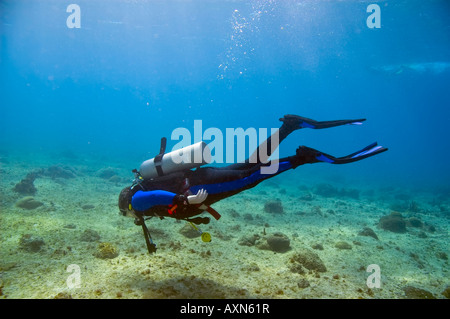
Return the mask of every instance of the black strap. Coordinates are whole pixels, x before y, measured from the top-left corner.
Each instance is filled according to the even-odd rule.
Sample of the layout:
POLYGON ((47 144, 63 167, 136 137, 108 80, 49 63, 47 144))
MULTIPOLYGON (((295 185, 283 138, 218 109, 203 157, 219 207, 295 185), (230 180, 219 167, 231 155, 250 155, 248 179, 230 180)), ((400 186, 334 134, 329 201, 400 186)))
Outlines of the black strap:
POLYGON ((166 149, 167 139, 164 137, 161 138, 160 154, 164 154, 166 149))
POLYGON ((143 230, 147 248, 149 253, 151 254, 156 252, 157 248, 156 249, 156 244, 153 243, 150 233, 147 228, 144 220, 143 216, 138 216, 140 224, 141 224, 143 230))
POLYGON ((155 155, 154 161, 155 167, 159 177, 163 175, 163 171, 161 165, 162 158, 165 152, 167 141, 167 140, 164 136, 161 140, 160 152, 156 157, 155 155))

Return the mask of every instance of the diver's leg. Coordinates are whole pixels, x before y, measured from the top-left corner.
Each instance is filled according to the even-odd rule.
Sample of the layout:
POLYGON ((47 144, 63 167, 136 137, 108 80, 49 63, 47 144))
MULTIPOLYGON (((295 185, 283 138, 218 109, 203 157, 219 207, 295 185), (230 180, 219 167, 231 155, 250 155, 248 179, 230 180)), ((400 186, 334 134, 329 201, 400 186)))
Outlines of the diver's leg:
POLYGON ((285 115, 285 117, 280 119, 283 123, 280 128, 271 135, 263 142, 262 142, 252 154, 244 163, 240 163, 232 164, 221 169, 231 169, 242 170, 249 169, 256 164, 267 163, 269 159, 272 154, 278 147, 281 142, 290 134, 297 129, 299 129, 298 120, 296 124, 296 121, 289 118, 289 121, 284 119, 290 115, 285 115))
POLYGON ((300 165, 322 162, 333 164, 344 164, 353 162, 361 160, 365 158, 370 157, 388 150, 388 149, 381 146, 378 146, 376 142, 360 150, 349 155, 342 157, 338 158, 314 149, 304 146, 300 146, 296 151, 296 155, 289 157, 294 169, 300 165))
POLYGON ((289 114, 279 119, 284 123, 282 124, 286 126, 293 130, 304 128, 319 129, 329 128, 338 126, 350 124, 355 125, 360 125, 367 119, 354 119, 323 121, 318 121, 304 117, 296 115, 289 114))
MULTIPOLYGON (((272 154, 277 148, 282 141, 294 131, 303 128, 321 129, 350 124, 357 125, 361 124, 365 119, 342 120, 322 121, 318 121, 296 115, 288 114, 278 120, 283 121, 283 123, 279 130, 273 134, 258 146, 258 147, 246 162, 247 163, 266 163, 272 154)), ((243 165, 241 167, 245 168, 247 166, 243 165)))
POLYGON ((278 170, 272 174, 262 174, 261 167, 268 166, 272 163, 262 164, 263 163, 253 164, 249 169, 219 169, 211 167, 200 168, 193 172, 189 178, 190 185, 189 189, 193 194, 197 193, 200 189, 204 189, 208 192, 208 196, 205 202, 208 205, 241 192, 247 189, 255 187, 261 182, 284 172, 290 169, 294 169, 299 166, 305 164, 322 162, 334 164, 343 164, 361 160, 368 157, 387 151, 387 148, 378 145, 374 143, 356 152, 346 156, 338 158, 305 146, 300 146, 297 150, 295 155, 280 159, 277 164, 278 170))
POLYGON ((261 167, 267 165, 257 164, 252 164, 250 168, 244 169, 229 169, 209 167, 200 168, 190 174, 189 179, 189 191, 195 194, 201 189, 205 189, 208 194, 205 204, 209 205, 222 199, 229 197, 247 189, 252 188, 264 180, 275 176, 293 167, 288 158, 279 160, 278 169, 274 174, 261 174, 261 167))

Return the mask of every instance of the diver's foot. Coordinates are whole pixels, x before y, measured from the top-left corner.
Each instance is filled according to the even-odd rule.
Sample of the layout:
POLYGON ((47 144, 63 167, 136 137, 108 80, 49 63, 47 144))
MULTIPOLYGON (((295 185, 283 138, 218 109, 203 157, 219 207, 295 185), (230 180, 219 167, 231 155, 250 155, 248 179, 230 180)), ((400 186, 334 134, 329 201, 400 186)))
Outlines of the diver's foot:
POLYGON ((303 128, 322 129, 332 127, 349 124, 358 125, 363 124, 361 123, 367 119, 342 120, 326 121, 318 121, 304 117, 296 115, 288 114, 281 118, 280 117, 280 121, 282 121, 284 126, 290 130, 294 130, 303 128))
POLYGON ((387 148, 380 146, 375 142, 360 150, 356 152, 346 156, 337 158, 333 156, 305 146, 300 146, 296 151, 296 155, 290 158, 291 163, 294 169, 295 168, 300 165, 311 163, 323 162, 333 164, 344 164, 353 162, 357 161, 379 154, 388 150, 387 148))
POLYGON ((320 161, 316 159, 321 155, 321 152, 306 146, 299 146, 296 151, 296 155, 291 157, 290 161, 294 169, 300 165, 306 164, 308 163, 310 164, 319 162, 320 161))
POLYGON ((283 126, 285 126, 291 128, 292 130, 304 128, 315 128, 315 124, 318 122, 314 120, 296 115, 288 114, 286 115, 283 116, 285 117, 278 119, 283 122, 283 126))

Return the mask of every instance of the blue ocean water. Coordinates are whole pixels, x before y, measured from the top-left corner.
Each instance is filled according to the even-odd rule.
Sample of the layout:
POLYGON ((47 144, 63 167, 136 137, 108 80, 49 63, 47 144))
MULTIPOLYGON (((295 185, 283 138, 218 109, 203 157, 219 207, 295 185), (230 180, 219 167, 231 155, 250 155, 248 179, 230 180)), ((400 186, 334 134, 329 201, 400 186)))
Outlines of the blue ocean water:
POLYGON ((448 129, 449 112, 450 44, 449 7, 447 1, 338 1, 138 1, 77 1, 81 11, 81 28, 68 28, 66 21, 71 13, 66 12, 68 1, 1 1, 1 149, 68 149, 77 152, 107 152, 108 156, 126 157, 136 153, 138 160, 158 151, 160 137, 167 136, 177 127, 193 128, 193 120, 202 119, 204 128, 279 127, 278 119, 288 112, 320 120, 363 117, 369 120, 361 127, 297 133, 280 150, 280 155, 291 155, 298 145, 307 145, 341 157, 375 141, 390 148, 390 152, 350 167, 338 168, 348 174, 362 175, 366 178, 411 183, 445 184, 450 176, 447 160, 449 156, 448 129), (381 28, 371 29, 366 25, 367 5, 378 2, 381 12, 381 28), (426 65, 422 68, 407 68, 411 64, 426 65), (441 62, 441 68, 425 67, 441 62), (394 70, 382 70, 386 66, 394 66, 394 70))
POLYGON ((450 96, 450 43, 449 4, 445 1, 194 1, 80 1, 81 17, 80 28, 68 28, 66 21, 71 12, 65 12, 69 3, 64 1, 1 1, 1 149, 62 149, 77 152, 106 152, 108 156, 126 157, 136 154, 135 160, 145 159, 145 154, 158 153, 160 136, 169 136, 175 127, 193 128, 193 119, 202 120, 204 128, 279 127, 278 119, 289 112, 320 120, 363 117, 369 120, 361 127, 341 128, 328 131, 298 132, 280 150, 280 155, 291 155, 298 145, 307 145, 338 156, 351 153, 375 141, 390 148, 389 152, 350 167, 332 169, 380 181, 395 181, 405 183, 445 184, 450 177, 448 131, 450 96), (377 2, 381 12, 381 28, 370 29, 366 23, 368 17, 367 6, 377 2), (412 63, 420 67, 409 68, 412 63))
POLYGON ((354 271, 373 262, 382 265, 384 290, 375 291, 375 298, 399 298, 406 284, 423 287, 441 298, 447 283, 449 187, 450 55, 450 4, 445 0, 424 1, 304 0, 194 1, 172 0, 32 0, 0 0, 0 191, 1 221, 0 296, 52 298, 65 289, 67 265, 75 262, 82 265, 87 284, 77 292, 69 291, 75 298, 166 297, 204 297, 200 288, 208 286, 221 291, 212 297, 280 297, 293 298, 308 297, 369 298, 364 276, 354 271), (223 219, 210 225, 214 246, 202 246, 179 235, 177 223, 153 224, 161 254, 147 257, 142 236, 130 220, 118 216, 117 197, 121 189, 132 182, 131 170, 159 152, 161 137, 168 137, 168 150, 179 142, 170 138, 176 128, 187 128, 194 143, 199 141, 193 124, 201 120, 202 132, 213 127, 225 133, 228 128, 278 128, 284 114, 295 114, 318 120, 367 119, 363 124, 319 130, 305 129, 293 132, 279 147, 279 157, 294 155, 298 145, 305 145, 339 157, 350 154, 374 142, 390 149, 385 153, 346 165, 313 164, 290 170, 232 200, 216 203, 223 219), (309 274, 313 289, 309 292, 297 284, 299 273, 285 275, 288 257, 238 243, 243 235, 261 234, 264 226, 264 236, 278 230, 288 235, 293 249, 323 243, 325 251, 318 251, 330 270, 322 277, 309 274), (25 209, 19 205, 25 194, 14 192, 13 186, 34 169, 47 169, 47 174, 36 180, 38 208, 25 209), (421 222, 401 234, 377 228, 381 217, 400 210, 409 222, 421 222), (99 239, 79 240, 86 231, 98 231, 102 241, 116 244, 121 256, 110 263, 94 256, 99 239), (285 215, 270 215, 262 209, 265 201, 282 198, 285 215), (46 247, 37 254, 21 246, 31 235, 44 239, 46 247), (328 181, 342 191, 339 195, 321 194, 319 184, 328 181), (76 179, 48 175, 52 166, 63 167, 65 173, 76 172, 76 179), (191 261, 196 253, 202 258, 211 258, 220 270, 211 276, 210 264, 191 261), (365 225, 375 228, 380 240, 358 236, 365 225), (336 253, 335 241, 351 241, 354 250, 336 253), (98 175, 102 168, 113 168, 117 174, 107 180, 98 175), (37 272, 49 281, 44 285, 32 284, 37 272), (376 4, 380 14, 372 21, 370 6, 376 4), (348 289, 341 288, 335 274, 348 281, 348 289), (357 188, 362 197, 343 195, 357 188), (80 9, 79 16, 72 16, 71 4, 80 9), (149 260, 156 267, 145 273, 149 260), (378 18, 381 27, 369 27, 378 18), (249 257, 241 263, 235 255, 249 257), (242 277, 234 279, 238 268, 242 277), (278 279, 266 282, 269 275, 278 279))

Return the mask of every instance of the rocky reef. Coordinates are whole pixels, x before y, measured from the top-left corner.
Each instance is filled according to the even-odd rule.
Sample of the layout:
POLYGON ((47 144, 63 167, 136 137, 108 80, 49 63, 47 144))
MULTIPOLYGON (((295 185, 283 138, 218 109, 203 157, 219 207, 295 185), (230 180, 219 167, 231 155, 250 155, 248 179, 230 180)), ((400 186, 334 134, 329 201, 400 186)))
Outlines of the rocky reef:
POLYGON ((260 241, 256 243, 255 244, 258 249, 270 250, 274 252, 284 253, 285 252, 289 250, 290 250, 290 239, 284 234, 280 232, 276 232, 263 237, 262 237, 260 241))
POLYGON ((68 166, 56 165, 54 165, 42 171, 42 175, 49 177, 53 179, 60 178, 67 179, 74 178, 76 177, 75 170, 72 168, 68 166))
POLYGON ((44 240, 41 237, 29 234, 26 234, 22 235, 19 241, 19 248, 27 252, 39 252, 41 249, 45 244, 44 240))
POLYGON ((324 183, 317 185, 315 191, 316 194, 326 198, 336 197, 339 198, 339 197, 346 198, 344 197, 355 199, 359 199, 359 190, 355 189, 340 188, 340 189, 330 184, 324 183))
POLYGON ((348 242, 344 241, 339 241, 335 243, 335 248, 342 250, 351 250, 352 248, 352 247, 348 242))
POLYGON ((265 203, 264 207, 264 211, 268 213, 275 214, 282 214, 284 210, 282 204, 280 200, 275 200, 273 201, 269 201, 265 203))
POLYGON ((403 288, 404 294, 405 292, 405 297, 409 299, 436 299, 436 298, 433 294, 426 290, 419 288, 411 286, 407 286, 403 288))
POLYGON ((23 198, 16 202, 16 206, 24 209, 31 210, 35 209, 43 205, 43 203, 39 201, 34 199, 35 198, 31 196, 27 196, 23 198))
POLYGON ((318 255, 314 252, 306 248, 301 248, 296 251, 288 260, 288 267, 292 272, 300 274, 304 274, 307 270, 315 272, 326 272, 327 269, 323 262, 318 255))
POLYGON ((383 229, 389 231, 397 233, 405 233, 406 231, 406 222, 401 214, 397 212, 392 212, 390 215, 382 216, 379 221, 378 226, 383 229))
POLYGON ((409 218, 405 218, 401 213, 397 212, 391 212, 391 214, 383 216, 379 219, 378 227, 385 230, 397 233, 406 233, 408 227, 419 230, 423 230, 417 235, 420 237, 425 238, 428 236, 422 231, 425 231, 433 233, 436 230, 434 226, 424 222, 418 218, 413 216, 409 218))
POLYGON ((372 229, 368 227, 364 227, 358 234, 360 236, 364 236, 371 237, 377 240, 379 240, 378 236, 376 234, 372 229))
POLYGON ((254 246, 259 249, 264 250, 270 250, 274 252, 283 253, 288 251, 291 249, 290 244, 290 240, 287 235, 280 232, 275 232, 271 234, 265 234, 261 235, 259 234, 247 235, 243 236, 238 240, 238 244, 242 246, 250 246, 250 247, 254 246))
POLYGON ((101 237, 100 236, 97 231, 91 229, 86 229, 81 235, 80 237, 80 241, 87 242, 94 242, 100 240, 101 237))
POLYGON ((37 178, 48 177, 52 179, 63 178, 63 179, 74 178, 76 177, 75 170, 67 166, 54 165, 44 169, 38 169, 30 172, 19 182, 14 186, 12 190, 17 193, 24 195, 35 195, 37 191, 36 187, 34 186, 34 182, 37 178))
POLYGON ((97 250, 95 251, 93 255, 98 258, 101 259, 112 259, 118 256, 119 255, 119 251, 117 247, 113 244, 108 242, 103 242, 98 244, 97 250))
POLYGON ((117 176, 117 173, 115 169, 111 167, 107 167, 99 170, 96 175, 101 178, 103 179, 107 179, 107 180, 115 176, 117 176))
POLYGON ((284 234, 280 232, 276 232, 276 233, 269 235, 266 239, 268 245, 270 249, 271 250, 275 252, 285 252, 289 250, 290 250, 290 239, 284 234))
POLYGON ((20 194, 25 195, 35 195, 37 191, 37 190, 34 185, 34 180, 42 174, 42 171, 34 171, 29 173, 22 180, 14 186, 13 191, 20 194))

